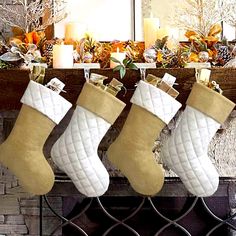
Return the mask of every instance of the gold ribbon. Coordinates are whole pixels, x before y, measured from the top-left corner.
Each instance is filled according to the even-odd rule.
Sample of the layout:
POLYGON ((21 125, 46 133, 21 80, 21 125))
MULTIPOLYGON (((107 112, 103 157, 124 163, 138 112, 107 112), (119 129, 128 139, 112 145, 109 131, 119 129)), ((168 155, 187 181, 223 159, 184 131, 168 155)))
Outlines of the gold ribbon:
POLYGON ((31 71, 30 70, 30 74, 29 76, 30 80, 32 80, 38 83, 43 84, 45 75, 45 67, 38 65, 33 65, 33 67, 31 71))
POLYGON ((89 81, 90 83, 111 94, 114 96, 116 96, 121 90, 123 87, 126 91, 126 89, 121 82, 114 78, 112 80, 109 84, 105 85, 104 84, 104 80, 108 78, 108 77, 101 75, 93 73, 92 72, 89 81))
POLYGON ((162 79, 151 74, 148 74, 145 80, 145 82, 146 82, 156 87, 157 87, 168 94, 174 98, 176 98, 179 94, 179 92, 165 82, 163 81, 162 80, 162 79))

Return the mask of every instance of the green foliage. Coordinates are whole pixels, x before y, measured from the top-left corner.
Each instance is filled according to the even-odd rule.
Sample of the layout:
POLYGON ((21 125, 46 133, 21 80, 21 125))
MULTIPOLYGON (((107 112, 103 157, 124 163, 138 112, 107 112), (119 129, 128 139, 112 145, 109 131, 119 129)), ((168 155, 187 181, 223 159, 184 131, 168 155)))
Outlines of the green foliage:
POLYGON ((168 36, 166 36, 161 39, 157 39, 155 42, 154 49, 158 50, 159 49, 164 49, 166 46, 168 40, 168 36))
POLYGON ((123 79, 126 73, 126 69, 128 68, 129 69, 138 70, 138 67, 134 64, 133 60, 129 58, 126 58, 122 61, 124 62, 121 62, 115 58, 113 57, 109 58, 114 62, 118 64, 113 70, 114 71, 119 71, 120 73, 120 78, 123 79))
POLYGON ((0 69, 7 69, 11 67, 8 63, 1 60, 0 61, 0 69))

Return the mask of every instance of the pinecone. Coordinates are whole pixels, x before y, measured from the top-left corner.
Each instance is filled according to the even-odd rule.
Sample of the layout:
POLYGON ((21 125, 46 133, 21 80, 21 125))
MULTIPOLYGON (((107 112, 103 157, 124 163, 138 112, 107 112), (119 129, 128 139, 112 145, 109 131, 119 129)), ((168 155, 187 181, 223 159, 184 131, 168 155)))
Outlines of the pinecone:
POLYGON ((229 50, 228 46, 221 46, 217 49, 218 55, 218 61, 220 65, 224 65, 229 61, 233 58, 232 57, 229 50))
POLYGON ((52 67, 53 63, 53 45, 58 44, 62 43, 61 42, 61 40, 57 38, 49 40, 46 40, 43 46, 42 52, 42 56, 45 57, 47 65, 49 66, 47 67, 52 67))
POLYGON ((8 51, 7 48, 7 47, 1 40, 0 43, 0 55, 2 55, 8 51))

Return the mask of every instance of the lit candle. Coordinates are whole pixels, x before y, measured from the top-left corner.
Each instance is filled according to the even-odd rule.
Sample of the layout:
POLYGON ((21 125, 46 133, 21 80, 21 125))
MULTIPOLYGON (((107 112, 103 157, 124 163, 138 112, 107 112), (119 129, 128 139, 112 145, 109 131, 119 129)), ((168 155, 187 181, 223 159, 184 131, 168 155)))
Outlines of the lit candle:
POLYGON ((157 34, 156 35, 157 37, 156 38, 161 40, 162 39, 166 36, 169 36, 169 29, 167 28, 161 28, 157 30, 157 34))
POLYGON ((54 45, 53 48, 53 68, 73 68, 73 45, 54 45))
POLYGON ((65 25, 65 42, 70 42, 77 41, 81 40, 84 36, 86 30, 84 25, 78 22, 70 22, 65 25))
POLYGON ((157 38, 157 31, 160 25, 159 19, 151 17, 152 18, 144 18, 144 24, 143 29, 144 27, 144 34, 145 48, 149 48, 153 45, 154 45, 157 38))
MULTIPOLYGON (((117 48, 117 52, 115 52, 111 53, 111 57, 115 58, 116 59, 122 63, 125 58, 126 58, 126 53, 124 52, 119 52, 119 48, 117 48)), ((119 64, 111 60, 110 61, 110 68, 115 68, 118 64, 119 66, 119 64)))

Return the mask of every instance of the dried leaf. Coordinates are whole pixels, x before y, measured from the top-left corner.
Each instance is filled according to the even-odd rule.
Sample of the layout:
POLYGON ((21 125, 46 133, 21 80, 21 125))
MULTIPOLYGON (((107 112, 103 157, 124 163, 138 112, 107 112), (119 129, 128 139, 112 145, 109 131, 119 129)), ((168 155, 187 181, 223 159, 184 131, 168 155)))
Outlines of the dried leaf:
POLYGON ((0 56, 0 60, 7 62, 14 62, 18 61, 22 59, 19 55, 20 54, 9 52, 7 52, 0 56))
POLYGON ((25 36, 25 42, 28 43, 32 44, 33 42, 33 32, 29 32, 31 33, 26 33, 25 36))
POLYGON ((13 26, 12 29, 13 37, 21 36, 24 35, 25 32, 24 29, 21 28, 17 26, 13 26))
POLYGON ((197 54, 193 52, 191 52, 189 57, 189 61, 192 62, 198 62, 199 60, 199 59, 197 54))
POLYGON ((23 42, 21 40, 16 38, 12 38, 10 41, 10 45, 13 46, 19 47, 18 46, 23 42))
POLYGON ((220 24, 214 24, 211 28, 209 32, 208 36, 215 36, 221 33, 222 32, 222 28, 220 24))
POLYGON ((20 53, 20 51, 18 47, 12 46, 10 50, 11 50, 12 53, 17 54, 15 53, 20 53))
POLYGON ((198 35, 195 31, 187 30, 185 34, 185 38, 186 36, 189 40, 190 37, 198 35))
POLYGON ((212 36, 206 36, 208 37, 204 37, 203 40, 209 42, 216 43, 220 40, 216 37, 212 36))
POLYGON ((162 62, 163 60, 163 55, 161 51, 159 50, 157 53, 157 62, 162 62))
POLYGON ((125 42, 119 41, 116 41, 112 42, 112 51, 115 52, 119 49, 120 52, 124 52, 125 50, 125 46, 126 48, 125 42))
POLYGON ((168 38, 168 36, 165 36, 165 37, 161 39, 157 39, 155 43, 154 47, 156 50, 161 49, 163 49, 166 45, 168 38))

